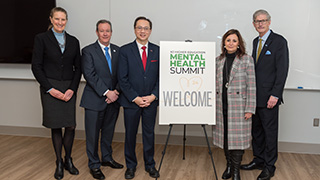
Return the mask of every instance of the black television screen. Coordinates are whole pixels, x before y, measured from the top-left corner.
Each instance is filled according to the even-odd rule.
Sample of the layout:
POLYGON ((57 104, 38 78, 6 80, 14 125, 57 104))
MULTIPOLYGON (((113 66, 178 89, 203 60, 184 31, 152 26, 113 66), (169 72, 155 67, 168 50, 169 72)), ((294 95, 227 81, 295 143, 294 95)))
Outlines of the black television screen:
POLYGON ((55 0, 0 0, 0 7, 2 7, 0 13, 1 20, 0 37, 0 63, 31 63, 33 47, 34 39, 35 35, 41 32, 45 32, 47 29, 50 22, 49 17, 50 10, 56 6, 55 0))

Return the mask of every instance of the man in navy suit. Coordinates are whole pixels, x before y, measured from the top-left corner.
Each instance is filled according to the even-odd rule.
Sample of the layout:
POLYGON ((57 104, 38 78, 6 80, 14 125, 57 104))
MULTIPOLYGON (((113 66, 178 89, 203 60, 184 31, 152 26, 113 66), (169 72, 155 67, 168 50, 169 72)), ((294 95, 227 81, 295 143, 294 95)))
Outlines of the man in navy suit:
POLYGON ((119 169, 124 167, 120 164, 113 160, 112 155, 112 147, 111 147, 116 121, 118 117, 120 106, 117 101, 119 92, 117 76, 119 47, 113 44, 110 44, 110 40, 112 35, 112 26, 110 21, 106 20, 99 20, 96 25, 96 33, 99 39, 94 43, 82 49, 82 66, 83 74, 86 80, 86 85, 82 97, 80 106, 85 108, 85 121, 86 143, 86 148, 89 161, 88 164, 90 172, 95 179, 105 179, 104 174, 100 171, 100 166, 109 166, 112 168, 119 169), (101 131, 100 147, 102 156, 101 161, 98 155, 99 139, 100 133, 101 131))
POLYGON ((259 34, 259 37, 255 38, 253 42, 253 51, 252 55, 255 61, 257 96, 257 103, 256 112, 253 117, 252 126, 252 138, 253 136, 252 144, 254 159, 248 164, 241 166, 241 169, 247 170, 258 169, 263 169, 257 180, 267 180, 274 176, 275 169, 276 169, 275 165, 278 155, 278 124, 279 106, 283 101, 283 91, 288 73, 289 59, 289 53, 286 39, 280 35, 275 33, 269 29, 271 22, 271 18, 268 12, 264 10, 257 10, 253 16, 253 24, 256 30, 259 34))
POLYGON ((123 91, 119 98, 120 103, 124 109, 125 135, 125 156, 127 169, 125 173, 125 178, 130 179, 134 178, 137 164, 137 160, 135 152, 136 142, 136 136, 140 120, 141 117, 142 121, 143 151, 144 156, 145 169, 151 177, 155 178, 159 177, 159 172, 155 169, 154 152, 154 130, 156 118, 159 93, 159 46, 147 41, 152 31, 152 22, 145 17, 137 17, 134 23, 134 30, 136 37, 135 41, 125 45, 120 48, 118 77, 120 88, 123 91))

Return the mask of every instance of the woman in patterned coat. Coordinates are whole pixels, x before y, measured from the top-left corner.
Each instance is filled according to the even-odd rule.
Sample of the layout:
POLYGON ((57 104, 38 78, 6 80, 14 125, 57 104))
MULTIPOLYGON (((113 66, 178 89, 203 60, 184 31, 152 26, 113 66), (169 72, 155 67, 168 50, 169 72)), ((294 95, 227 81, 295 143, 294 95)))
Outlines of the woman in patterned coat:
POLYGON ((221 44, 221 52, 220 56, 216 58, 216 126, 214 126, 213 131, 214 138, 213 139, 214 144, 219 147, 224 149, 227 162, 227 167, 222 176, 222 179, 228 179, 232 177, 233 180, 240 180, 240 176, 239 169, 243 154, 245 149, 249 148, 251 143, 251 134, 252 114, 254 114, 256 105, 256 86, 254 64, 253 58, 246 54, 244 42, 238 30, 232 29, 224 34, 221 44))

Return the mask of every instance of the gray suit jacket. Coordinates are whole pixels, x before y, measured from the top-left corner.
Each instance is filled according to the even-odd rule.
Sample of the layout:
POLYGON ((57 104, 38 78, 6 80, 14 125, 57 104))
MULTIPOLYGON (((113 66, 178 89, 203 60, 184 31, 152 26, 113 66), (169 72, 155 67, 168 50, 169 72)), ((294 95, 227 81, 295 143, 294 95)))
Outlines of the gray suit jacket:
MULTIPOLYGON (((85 108, 97 111, 102 111, 107 107, 107 103, 105 101, 107 97, 102 95, 108 90, 113 90, 117 89, 119 92, 117 76, 118 63, 119 47, 113 44, 110 44, 111 51, 112 65, 112 75, 110 72, 107 61, 105 55, 97 41, 94 43, 89 45, 82 49, 82 55, 81 62, 83 75, 87 82, 85 87, 83 93, 81 101, 80 106, 85 108)), ((118 104, 117 102, 114 103, 118 104)))

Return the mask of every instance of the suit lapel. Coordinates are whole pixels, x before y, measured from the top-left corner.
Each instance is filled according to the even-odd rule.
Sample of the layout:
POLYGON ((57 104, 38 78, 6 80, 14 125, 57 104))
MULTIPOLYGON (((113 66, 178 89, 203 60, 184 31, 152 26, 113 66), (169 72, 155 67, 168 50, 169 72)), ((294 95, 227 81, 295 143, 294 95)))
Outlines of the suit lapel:
MULTIPOLYGON (((71 46, 73 45, 69 42, 71 42, 70 37, 70 36, 66 31, 65 33, 66 38, 65 41, 66 41, 65 44, 65 48, 63 54, 65 54, 70 47, 71 46)), ((59 48, 60 50, 60 47, 59 48)))
POLYGON ((233 79, 235 74, 238 70, 240 62, 240 60, 238 56, 236 56, 232 65, 230 73, 230 78, 229 82, 232 82, 232 78, 233 79))
POLYGON ((151 62, 152 59, 153 61, 154 57, 154 51, 156 51, 152 48, 154 47, 149 41, 148 46, 148 54, 146 67, 146 71, 147 71, 149 66, 150 66, 151 62))
POLYGON ((59 51, 61 55, 62 53, 57 40, 54 35, 54 34, 51 29, 47 31, 48 36, 50 40, 51 40, 55 47, 58 51, 58 53, 59 51))
POLYGON ((136 62, 141 70, 142 71, 144 72, 144 70, 141 57, 140 54, 139 50, 140 51, 137 45, 136 41, 135 40, 132 44, 131 50, 135 57, 136 61, 136 62))
POLYGON ((258 60, 257 65, 261 63, 260 61, 263 61, 265 54, 268 48, 268 46, 270 46, 272 42, 273 38, 273 33, 271 30, 271 34, 270 32, 269 36, 264 44, 264 45, 259 56, 258 60))
POLYGON ((256 57, 257 51, 258 37, 254 39, 253 43, 253 47, 252 56, 255 62, 257 62, 256 57))
POLYGON ((117 59, 116 55, 117 57, 116 52, 117 54, 116 50, 115 50, 113 45, 111 44, 110 43, 111 52, 111 56, 112 70, 113 73, 112 74, 113 77, 116 73, 117 69, 116 64, 117 63, 116 60, 117 59))
POLYGON ((68 50, 70 45, 72 45, 70 43, 70 39, 69 35, 67 35, 66 31, 65 33, 65 48, 63 53, 61 54, 65 54, 67 50, 68 50))
POLYGON ((222 58, 224 59, 218 60, 219 65, 218 63, 217 70, 217 74, 218 78, 219 78, 217 82, 221 82, 221 84, 219 86, 219 91, 222 91, 223 73, 223 70, 226 58, 227 57, 222 58))
POLYGON ((105 70, 109 73, 107 74, 111 75, 107 61, 104 53, 101 48, 101 47, 98 42, 97 40, 95 44, 95 49, 96 53, 99 58, 98 58, 101 62, 103 65, 102 67, 106 67, 105 70))

